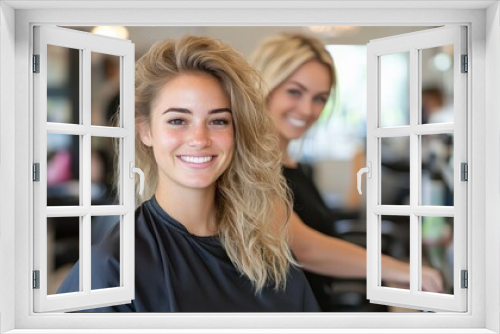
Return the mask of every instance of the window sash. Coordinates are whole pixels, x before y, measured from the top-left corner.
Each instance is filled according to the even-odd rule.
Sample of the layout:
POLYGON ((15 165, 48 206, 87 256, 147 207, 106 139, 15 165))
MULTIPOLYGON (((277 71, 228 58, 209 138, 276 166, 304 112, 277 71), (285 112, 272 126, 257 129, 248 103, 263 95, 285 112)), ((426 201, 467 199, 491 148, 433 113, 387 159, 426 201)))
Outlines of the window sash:
POLYGON ((128 303, 134 298, 134 230, 135 192, 134 179, 129 176, 129 163, 135 161, 134 136, 134 45, 130 41, 111 38, 57 27, 37 26, 34 30, 34 54, 40 54, 40 73, 33 74, 34 86, 34 161, 40 164, 40 182, 34 182, 34 270, 40 270, 40 288, 34 290, 34 312, 70 311, 113 304, 128 303), (79 258, 80 292, 51 295, 47 295, 47 228, 46 221, 47 217, 79 217, 79 234, 80 254, 79 258), (47 45, 53 45, 80 50, 79 118, 81 124, 68 124, 47 122, 47 45), (79 180, 79 206, 61 207, 55 206, 47 207, 47 137, 49 133, 76 135, 80 137, 79 180), (90 81, 91 67, 90 58, 91 52, 120 56, 120 68, 121 124, 116 128, 91 125, 90 90, 90 81), (97 215, 120 215, 120 256, 120 287, 96 290, 91 290, 91 266, 90 262, 91 250, 90 229, 91 217, 97 215), (120 205, 98 206, 91 205, 90 183, 91 136, 115 137, 120 139, 120 205))
POLYGON ((374 303, 435 311, 456 311, 465 312, 467 308, 467 289, 460 289, 460 270, 467 270, 467 183, 460 180, 460 163, 467 162, 466 114, 467 106, 466 75, 460 73, 461 54, 467 54, 465 39, 465 27, 454 26, 452 27, 438 28, 371 41, 368 45, 368 73, 367 160, 372 165, 372 178, 367 180, 367 297, 374 303), (419 111, 420 77, 419 50, 450 44, 454 44, 454 123, 418 125, 419 111), (454 218, 453 248, 454 252, 454 295, 448 295, 419 291, 421 272, 421 238, 419 217, 427 214, 454 218), (454 207, 434 207, 418 205, 421 191, 420 167, 421 165, 419 135, 453 132, 454 138, 454 207), (386 128, 380 128, 380 56, 402 52, 410 52, 410 76, 409 88, 410 122, 409 126, 386 128), (381 278, 381 214, 410 216, 410 290, 405 290, 380 286, 381 278), (410 205, 404 206, 381 205, 381 137, 409 136, 410 142, 410 205))

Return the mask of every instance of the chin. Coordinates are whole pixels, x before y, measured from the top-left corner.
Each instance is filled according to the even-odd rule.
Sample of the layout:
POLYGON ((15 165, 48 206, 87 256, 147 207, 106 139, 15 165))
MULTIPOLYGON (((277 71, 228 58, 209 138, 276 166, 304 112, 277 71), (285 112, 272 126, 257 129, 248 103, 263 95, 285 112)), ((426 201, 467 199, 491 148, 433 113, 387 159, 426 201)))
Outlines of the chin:
POLYGON ((300 139, 303 135, 306 132, 304 131, 299 131, 301 132, 296 131, 292 131, 288 133, 285 137, 288 141, 300 139))
POLYGON ((190 180, 184 183, 184 184, 187 188, 198 189, 206 189, 212 187, 216 183, 215 180, 190 180))

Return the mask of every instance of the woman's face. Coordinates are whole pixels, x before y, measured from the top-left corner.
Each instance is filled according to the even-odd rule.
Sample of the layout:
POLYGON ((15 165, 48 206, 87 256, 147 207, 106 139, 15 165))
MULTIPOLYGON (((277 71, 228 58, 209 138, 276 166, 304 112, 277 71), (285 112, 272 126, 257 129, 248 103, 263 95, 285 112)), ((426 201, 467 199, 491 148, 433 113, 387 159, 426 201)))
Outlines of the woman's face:
POLYGON ((268 106, 275 126, 278 131, 280 137, 287 142, 291 140, 301 137, 319 117, 326 103, 330 93, 331 87, 331 76, 327 66, 317 61, 313 60, 304 64, 300 67, 280 85, 271 92, 268 101, 268 106))
POLYGON ((202 74, 182 74, 164 85, 153 104, 150 119, 150 124, 141 128, 141 139, 145 145, 152 147, 158 168, 159 174, 159 183, 169 189, 179 189, 175 187, 203 189, 215 186, 215 182, 228 167, 232 158, 234 150, 234 134, 232 113, 230 107, 230 102, 219 83, 215 78, 202 74))

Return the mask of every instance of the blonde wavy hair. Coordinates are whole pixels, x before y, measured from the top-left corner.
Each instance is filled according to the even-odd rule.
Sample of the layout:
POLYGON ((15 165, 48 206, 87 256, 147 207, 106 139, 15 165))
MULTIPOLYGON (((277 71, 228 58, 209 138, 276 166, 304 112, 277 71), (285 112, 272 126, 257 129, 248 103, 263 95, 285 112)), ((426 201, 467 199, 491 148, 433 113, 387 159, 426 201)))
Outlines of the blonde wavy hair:
POLYGON ((322 42, 316 38, 308 35, 296 33, 278 33, 267 38, 256 48, 250 57, 250 61, 260 73, 266 85, 266 89, 265 94, 266 98, 301 66, 306 63, 313 60, 325 65, 328 69, 331 76, 332 87, 331 88, 331 94, 335 93, 335 88, 337 84, 337 76, 334 61, 322 42))
POLYGON ((135 194, 141 203, 154 195, 158 180, 158 171, 156 162, 151 148, 141 142, 139 132, 140 126, 150 121, 150 110, 161 88, 168 82, 185 73, 199 73, 212 76, 219 82, 230 100, 235 134, 235 153, 228 168, 217 181, 216 202, 219 237, 231 261, 240 272, 248 277, 258 293, 265 286, 272 286, 277 290, 285 287, 290 264, 296 264, 287 245, 286 226, 291 210, 289 191, 281 172, 280 157, 277 139, 273 131, 273 124, 266 110, 259 75, 237 51, 218 40, 206 37, 187 36, 177 40, 166 40, 155 43, 148 52, 137 61, 135 78, 136 166, 143 170, 147 181, 143 195, 135 194))

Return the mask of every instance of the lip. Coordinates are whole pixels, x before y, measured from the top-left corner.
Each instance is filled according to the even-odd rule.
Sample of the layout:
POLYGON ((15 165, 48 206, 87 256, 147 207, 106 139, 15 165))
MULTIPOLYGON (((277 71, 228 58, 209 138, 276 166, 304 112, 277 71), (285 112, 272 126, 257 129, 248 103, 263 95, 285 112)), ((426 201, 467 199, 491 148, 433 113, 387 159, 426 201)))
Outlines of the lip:
POLYGON ((184 155, 177 155, 176 157, 183 165, 187 166, 192 169, 204 169, 214 164, 214 163, 218 156, 216 155, 191 155, 185 154, 187 155, 182 154, 184 155), (210 160, 203 162, 188 161, 183 157, 188 157, 198 159, 205 157, 211 157, 211 160, 210 160))

